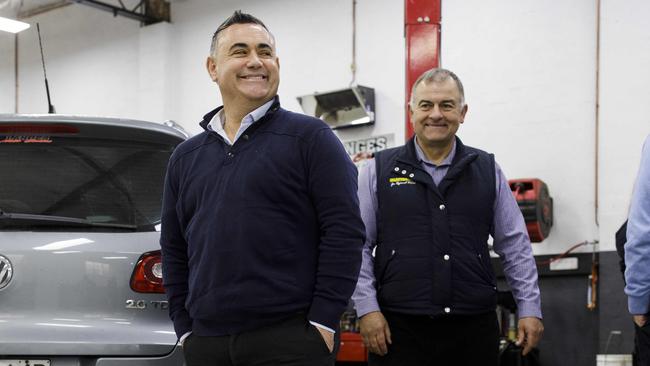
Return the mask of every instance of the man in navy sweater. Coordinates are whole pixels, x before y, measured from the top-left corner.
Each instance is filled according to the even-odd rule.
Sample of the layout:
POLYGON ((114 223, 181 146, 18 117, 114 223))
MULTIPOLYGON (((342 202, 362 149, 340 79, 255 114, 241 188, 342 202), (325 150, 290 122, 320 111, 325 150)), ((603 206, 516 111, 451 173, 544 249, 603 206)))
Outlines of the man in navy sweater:
POLYGON ((334 340, 340 318, 354 289, 360 268, 364 231, 358 207, 356 169, 329 127, 320 120, 283 110, 276 95, 279 82, 279 64, 273 36, 259 19, 237 11, 215 31, 206 67, 210 76, 220 89, 224 105, 208 113, 200 124, 206 130, 180 145, 170 159, 164 190, 161 240, 164 280, 172 320, 189 365, 334 365, 334 340))

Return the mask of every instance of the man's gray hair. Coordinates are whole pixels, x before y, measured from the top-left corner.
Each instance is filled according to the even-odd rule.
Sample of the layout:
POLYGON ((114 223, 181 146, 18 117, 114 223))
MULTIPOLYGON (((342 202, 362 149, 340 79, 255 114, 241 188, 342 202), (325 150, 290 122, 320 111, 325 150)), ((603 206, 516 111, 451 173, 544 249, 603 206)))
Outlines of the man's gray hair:
POLYGON ((465 105, 464 90, 463 84, 457 75, 451 71, 443 68, 434 68, 427 71, 420 75, 413 85, 411 92, 411 95, 409 103, 412 109, 414 106, 414 99, 415 91, 419 84, 423 82, 434 82, 436 83, 443 82, 451 78, 453 80, 454 80, 458 88, 460 96, 460 106, 461 108, 465 105))

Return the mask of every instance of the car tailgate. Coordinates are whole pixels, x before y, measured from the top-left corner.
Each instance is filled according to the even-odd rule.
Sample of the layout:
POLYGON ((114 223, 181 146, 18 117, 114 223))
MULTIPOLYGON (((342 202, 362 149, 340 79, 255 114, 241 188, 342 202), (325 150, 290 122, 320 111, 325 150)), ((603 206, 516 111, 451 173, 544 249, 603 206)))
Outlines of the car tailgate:
POLYGON ((12 279, 0 292, 0 355, 13 355, 163 355, 172 351, 177 339, 169 318, 164 294, 144 294, 134 292, 130 287, 129 282, 137 261, 143 253, 159 249, 159 233, 155 232, 68 232, 0 231, 0 255, 11 261, 12 279))

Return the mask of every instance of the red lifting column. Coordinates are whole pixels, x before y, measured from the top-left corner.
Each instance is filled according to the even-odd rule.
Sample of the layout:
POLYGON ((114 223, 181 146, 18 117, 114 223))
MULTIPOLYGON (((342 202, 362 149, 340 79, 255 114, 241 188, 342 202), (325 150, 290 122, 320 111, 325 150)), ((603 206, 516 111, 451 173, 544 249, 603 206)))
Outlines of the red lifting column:
POLYGON ((413 134, 413 129, 410 120, 408 106, 412 86, 420 75, 427 70, 439 66, 440 40, 441 0, 405 0, 405 26, 406 48, 406 130, 405 139, 408 140, 413 134))

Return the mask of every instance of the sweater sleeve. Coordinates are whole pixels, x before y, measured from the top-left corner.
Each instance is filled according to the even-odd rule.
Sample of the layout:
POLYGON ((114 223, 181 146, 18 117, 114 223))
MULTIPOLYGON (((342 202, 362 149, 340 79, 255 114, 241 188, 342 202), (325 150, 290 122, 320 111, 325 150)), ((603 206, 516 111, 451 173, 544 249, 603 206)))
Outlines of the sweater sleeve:
POLYGON ((161 236, 160 243, 162 252, 163 282, 169 303, 169 310, 176 334, 179 338, 184 334, 192 330, 192 321, 185 306, 185 302, 188 292, 188 266, 187 247, 176 210, 178 197, 177 192, 178 175, 174 173, 174 156, 168 165, 164 186, 161 222, 161 236))
POLYGON ((318 257, 315 286, 311 305, 307 315, 309 320, 338 330, 340 317, 345 310, 356 284, 361 263, 361 250, 365 239, 364 226, 360 216, 357 194, 357 171, 340 142, 329 128, 324 128, 315 133, 314 137, 308 142, 307 165, 309 185, 309 193, 317 213, 320 227, 320 241, 318 245, 318 257))
POLYGON ((628 297, 628 304, 629 312, 634 315, 647 314, 650 310, 650 137, 648 137, 644 145, 639 171, 631 202, 627 230, 627 241, 624 246, 626 267, 625 274, 626 283, 625 292, 628 297))

